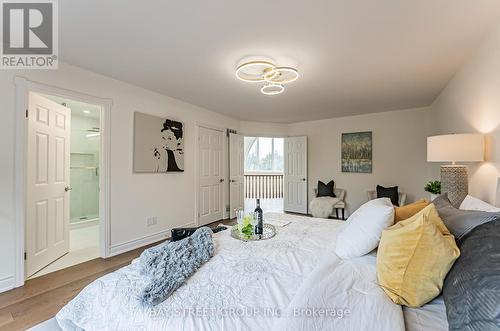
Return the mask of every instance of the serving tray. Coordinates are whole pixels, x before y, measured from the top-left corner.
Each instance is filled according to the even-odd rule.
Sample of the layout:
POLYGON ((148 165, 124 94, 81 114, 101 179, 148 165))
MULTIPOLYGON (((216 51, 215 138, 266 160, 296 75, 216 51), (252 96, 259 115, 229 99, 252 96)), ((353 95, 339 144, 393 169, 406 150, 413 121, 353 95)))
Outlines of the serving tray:
POLYGON ((276 231, 274 226, 270 224, 264 223, 263 226, 263 234, 259 235, 254 234, 250 237, 248 237, 242 234, 239 230, 238 225, 234 225, 231 229, 231 236, 236 239, 243 241, 251 241, 266 240, 271 238, 275 236, 276 235, 276 231))

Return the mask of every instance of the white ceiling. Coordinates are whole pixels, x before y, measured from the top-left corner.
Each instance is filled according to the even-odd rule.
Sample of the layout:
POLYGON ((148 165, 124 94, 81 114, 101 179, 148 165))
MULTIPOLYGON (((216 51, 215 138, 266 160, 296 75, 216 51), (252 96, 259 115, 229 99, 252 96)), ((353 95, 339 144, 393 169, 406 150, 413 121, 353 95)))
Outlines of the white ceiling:
POLYGON ((429 105, 500 18, 500 0, 376 0, 333 0, 315 1, 293 0, 246 0, 174 1, 86 0, 60 2, 60 52, 61 60, 240 119, 288 123, 292 122, 424 106, 429 105), (264 97, 256 86, 238 81, 233 73, 241 58, 256 55, 272 58, 280 65, 296 65, 301 75, 299 80, 287 86, 284 94, 264 97))

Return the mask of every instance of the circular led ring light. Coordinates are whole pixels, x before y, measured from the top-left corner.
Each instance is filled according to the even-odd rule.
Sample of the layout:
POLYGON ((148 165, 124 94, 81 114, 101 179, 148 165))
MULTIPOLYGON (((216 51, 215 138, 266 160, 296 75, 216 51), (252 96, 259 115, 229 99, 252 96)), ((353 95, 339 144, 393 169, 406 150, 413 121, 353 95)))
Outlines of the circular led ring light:
POLYGON ((276 74, 276 73, 271 74, 271 70, 272 72, 276 67, 275 65, 267 61, 252 61, 243 64, 239 66, 236 70, 236 77, 240 80, 247 82, 251 82, 253 83, 260 82, 264 82, 265 80, 264 75, 269 75, 269 76, 274 78, 276 74), (251 67, 257 67, 255 66, 260 66, 267 67, 258 78, 247 78, 240 75, 244 74, 244 70, 251 67))
POLYGON ((261 87, 261 93, 265 94, 266 95, 276 95, 281 94, 284 90, 284 86, 280 84, 269 84, 261 87))
POLYGON ((276 76, 280 75, 280 72, 276 71, 274 66, 273 68, 269 67, 264 70, 262 76, 264 80, 262 81, 266 81, 265 77, 268 76, 269 76, 269 79, 273 79, 277 77, 276 76))
POLYGON ((299 75, 297 70, 291 67, 276 67, 274 68, 269 71, 263 76, 265 81, 269 83, 278 84, 284 84, 292 82, 298 79, 299 75), (281 80, 275 79, 278 77, 282 75, 280 74, 286 72, 295 75, 288 79, 281 80))

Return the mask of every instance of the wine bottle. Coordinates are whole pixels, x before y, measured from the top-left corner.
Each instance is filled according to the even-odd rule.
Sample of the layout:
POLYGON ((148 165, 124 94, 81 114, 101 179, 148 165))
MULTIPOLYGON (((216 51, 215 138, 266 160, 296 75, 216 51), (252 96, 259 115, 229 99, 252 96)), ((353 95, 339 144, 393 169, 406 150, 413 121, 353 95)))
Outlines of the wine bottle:
POLYGON ((255 233, 261 235, 259 234, 263 234, 263 211, 260 206, 260 199, 257 199, 256 202, 257 206, 255 210, 254 210, 257 215, 257 221, 258 221, 255 229, 255 233))

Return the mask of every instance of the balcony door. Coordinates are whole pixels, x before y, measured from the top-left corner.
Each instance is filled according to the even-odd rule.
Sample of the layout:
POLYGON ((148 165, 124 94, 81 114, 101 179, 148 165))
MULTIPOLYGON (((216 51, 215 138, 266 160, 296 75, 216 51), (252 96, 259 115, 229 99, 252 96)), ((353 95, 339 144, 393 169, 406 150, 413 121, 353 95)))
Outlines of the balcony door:
POLYGON ((291 137, 285 138, 284 149, 284 211, 306 214, 308 213, 307 194, 307 136, 301 137, 291 137))
POLYGON ((257 199, 260 199, 260 205, 264 213, 273 212, 283 213, 283 178, 284 146, 284 138, 278 137, 259 137, 245 136, 244 140, 245 156, 245 185, 244 189, 245 193, 245 212, 255 211, 257 199))

